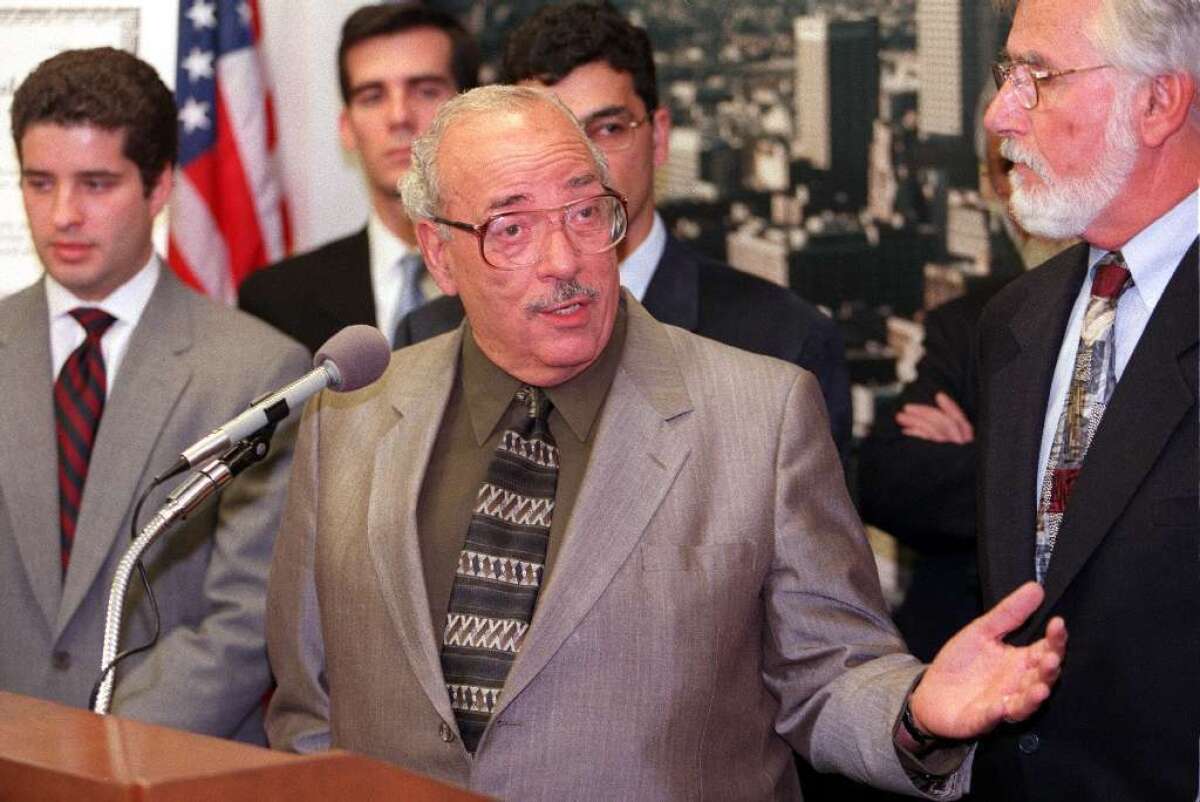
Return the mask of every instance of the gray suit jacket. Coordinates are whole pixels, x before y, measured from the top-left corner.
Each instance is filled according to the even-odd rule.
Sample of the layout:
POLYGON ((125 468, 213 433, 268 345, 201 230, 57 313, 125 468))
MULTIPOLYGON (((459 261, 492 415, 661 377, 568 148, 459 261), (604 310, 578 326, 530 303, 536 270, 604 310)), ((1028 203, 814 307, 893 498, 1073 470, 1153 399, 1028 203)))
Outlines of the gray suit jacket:
POLYGON ((455 374, 463 329, 399 351, 381 382, 352 396, 323 394, 306 411, 269 585, 268 646, 279 685, 267 715, 272 745, 301 752, 343 746, 502 797, 522 799, 795 799, 800 796, 789 743, 822 770, 836 770, 891 788, 914 791, 892 746, 892 726, 921 666, 904 652, 884 610, 874 565, 844 485, 817 384, 810 374, 779 360, 748 354, 657 322, 628 295, 629 326, 622 360, 599 419, 591 459, 556 561, 498 708, 472 759, 461 746, 440 670, 438 636, 431 625, 416 533, 416 501, 455 374))
MULTIPOLYGON (((0 408, 0 688, 83 707, 98 674, 109 588, 116 563, 127 548, 133 504, 154 475, 171 465, 182 449, 245 408, 254 397, 301 374, 308 363, 303 348, 261 323, 195 295, 164 269, 134 333, 107 402, 90 463, 71 560, 64 582, 60 573, 55 439, 47 310, 43 282, 0 302, 0 384, 6 397, 0 408)), ((182 527, 150 548, 144 557, 162 616, 162 638, 153 650, 125 661, 118 674, 112 711, 116 714, 210 734, 262 741, 261 698, 270 683, 263 638, 264 587, 270 551, 282 502, 295 426, 283 426, 275 436, 271 456, 236 479, 219 500, 198 512, 182 527)), ((151 636, 152 618, 140 584, 133 582, 126 602, 122 647, 141 644, 151 636)), ((169 482, 144 505, 141 525, 147 521, 176 482, 169 482)))

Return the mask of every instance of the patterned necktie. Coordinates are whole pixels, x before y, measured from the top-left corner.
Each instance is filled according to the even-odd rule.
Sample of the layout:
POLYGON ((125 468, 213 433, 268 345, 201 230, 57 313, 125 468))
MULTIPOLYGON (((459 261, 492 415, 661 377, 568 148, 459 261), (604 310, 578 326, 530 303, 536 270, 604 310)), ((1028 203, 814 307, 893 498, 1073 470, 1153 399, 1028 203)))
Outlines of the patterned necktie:
POLYGON ((1035 565, 1037 582, 1044 582, 1060 525, 1073 487, 1081 469, 1087 450, 1096 431, 1116 383, 1114 351, 1114 326, 1119 295, 1133 283, 1120 251, 1107 253, 1098 263, 1083 321, 1071 381, 1050 452, 1041 490, 1037 518, 1035 565))
POLYGON ((391 341, 394 347, 399 339, 401 323, 407 314, 423 304, 425 300, 420 281, 424 268, 421 254, 416 251, 409 251, 399 261, 399 266, 404 277, 404 281, 397 304, 395 316, 397 324, 391 341))
POLYGON ((103 335, 116 319, 98 308, 80 307, 69 312, 86 332, 85 340, 66 360, 54 385, 54 398, 58 460, 58 474, 61 545, 61 567, 65 576, 75 535, 76 525, 93 444, 106 398, 106 373, 100 342, 103 335))
POLYGON ((515 396, 528 409, 519 426, 503 431, 480 489, 456 571, 450 599, 441 655, 444 678, 465 748, 473 753, 499 699, 505 680, 529 626, 541 584, 557 488, 558 451, 547 424, 551 404, 541 391, 526 385, 515 396))

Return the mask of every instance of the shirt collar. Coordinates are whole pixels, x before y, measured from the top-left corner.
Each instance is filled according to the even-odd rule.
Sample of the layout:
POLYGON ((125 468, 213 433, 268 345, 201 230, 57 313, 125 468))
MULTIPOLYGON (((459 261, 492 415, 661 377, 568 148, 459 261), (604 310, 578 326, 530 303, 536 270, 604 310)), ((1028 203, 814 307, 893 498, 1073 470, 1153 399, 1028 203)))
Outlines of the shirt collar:
MULTIPOLYGON (((1121 247, 1120 251, 1133 278, 1132 290, 1137 292, 1147 309, 1154 309, 1180 262, 1200 231, 1200 190, 1192 192, 1178 204, 1138 233, 1121 247)), ((1089 266, 1092 270, 1107 251, 1092 246, 1090 250, 1089 266)))
POLYGON ((643 299, 649 284, 665 249, 667 238, 665 225, 659 214, 655 210, 651 229, 646 238, 620 265, 620 276, 621 284, 628 289, 639 302, 643 299))
POLYGON ((369 216, 367 226, 370 268, 373 287, 387 286, 395 282, 394 276, 398 276, 399 260, 414 249, 394 234, 373 210, 369 216))
POLYGON ((45 275, 45 290, 49 315, 52 322, 68 314, 71 310, 81 307, 99 308, 111 315, 118 321, 128 323, 131 328, 136 326, 157 283, 161 270, 160 263, 157 256, 152 254, 148 262, 131 278, 103 299, 96 301, 86 301, 79 298, 55 279, 48 271, 45 275))
MULTIPOLYGON (((560 385, 545 389, 547 395, 576 438, 582 443, 589 439, 618 367, 624 344, 627 314, 622 298, 611 337, 598 359, 580 374, 560 385)), ((491 362, 475 342, 468 320, 465 325, 460 363, 465 401, 477 443, 481 446, 496 429, 522 383, 491 362)))

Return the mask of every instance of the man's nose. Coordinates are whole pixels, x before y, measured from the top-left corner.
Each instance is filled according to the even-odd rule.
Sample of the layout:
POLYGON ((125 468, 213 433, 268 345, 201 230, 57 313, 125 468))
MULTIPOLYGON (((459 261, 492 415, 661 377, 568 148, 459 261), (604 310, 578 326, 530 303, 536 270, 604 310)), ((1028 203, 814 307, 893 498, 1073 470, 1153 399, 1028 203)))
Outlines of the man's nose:
POLYGON ((73 188, 64 184, 55 189, 52 205, 52 222, 57 229, 69 229, 78 225, 82 219, 81 211, 77 196, 73 188))
POLYGON ((1010 79, 1003 84, 987 107, 984 118, 984 125, 987 130, 1001 137, 1009 137, 1023 134, 1027 132, 1030 112, 1023 107, 1017 98, 1017 94, 1010 79))

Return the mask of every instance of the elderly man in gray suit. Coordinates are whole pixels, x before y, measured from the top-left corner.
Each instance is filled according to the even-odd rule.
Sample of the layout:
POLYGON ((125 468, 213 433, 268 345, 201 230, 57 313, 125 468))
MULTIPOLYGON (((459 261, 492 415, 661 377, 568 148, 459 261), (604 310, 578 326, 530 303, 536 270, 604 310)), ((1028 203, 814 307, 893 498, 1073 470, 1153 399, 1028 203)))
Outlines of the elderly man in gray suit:
POLYGON ((794 365, 733 349, 656 321, 620 287, 615 252, 627 222, 623 199, 607 188, 604 161, 562 103, 534 88, 486 87, 449 101, 417 148, 403 192, 430 270, 444 291, 461 296, 468 316, 460 329, 398 352, 380 384, 351 396, 322 395, 306 410, 269 585, 268 646, 279 685, 268 712, 272 745, 301 752, 342 746, 503 797, 519 799, 799 799, 789 743, 816 765, 897 791, 951 798, 969 781, 968 741, 1002 720, 1025 718, 1047 696, 1065 649, 1065 628, 1055 619, 1037 644, 1016 650, 1001 641, 1041 600, 1036 584, 1025 585, 959 634, 927 669, 906 653, 885 612, 871 556, 845 490, 816 379, 794 365))
MULTIPOLYGON (((0 688, 84 707, 98 675, 108 593, 116 563, 127 548, 135 498, 189 444, 239 412, 256 396, 302 373, 307 360, 304 349, 256 320, 201 298, 178 282, 152 252, 151 223, 170 195, 176 148, 176 111, 171 95, 150 66, 119 50, 68 51, 41 63, 17 90, 10 115, 21 168, 21 189, 34 245, 47 273, 42 281, 0 303, 0 518, 0 688)), ((157 598, 161 635, 155 647, 120 664, 112 707, 115 714, 215 735, 263 743, 262 698, 270 684, 262 626, 266 576, 295 430, 295 426, 277 432, 272 456, 242 475, 217 504, 194 514, 181 529, 151 548, 142 558, 157 598)), ((156 630, 150 601, 135 587, 125 606, 123 647, 144 644, 156 630)), ((144 518, 164 501, 162 491, 150 495, 144 518)))

